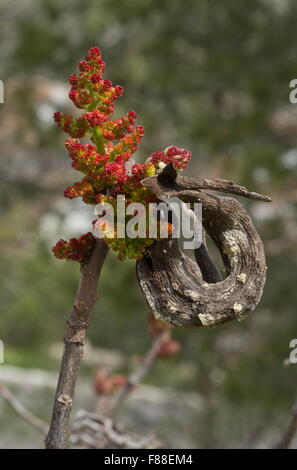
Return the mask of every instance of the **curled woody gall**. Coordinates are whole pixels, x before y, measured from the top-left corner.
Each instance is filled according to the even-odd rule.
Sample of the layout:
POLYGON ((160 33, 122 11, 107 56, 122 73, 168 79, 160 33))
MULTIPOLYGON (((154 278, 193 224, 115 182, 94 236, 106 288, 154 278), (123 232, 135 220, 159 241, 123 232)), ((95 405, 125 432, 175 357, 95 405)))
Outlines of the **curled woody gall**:
MULTIPOLYGON (((64 191, 64 196, 69 199, 80 197, 86 204, 93 204, 109 202, 116 208, 116 198, 118 194, 126 195, 126 204, 133 202, 141 202, 146 206, 151 202, 156 202, 157 198, 140 183, 146 177, 154 176, 156 172, 170 162, 174 162, 175 169, 184 169, 191 158, 189 151, 173 146, 161 152, 153 152, 144 163, 136 163, 131 159, 144 135, 144 126, 135 125, 137 116, 134 111, 130 111, 124 116, 118 119, 111 119, 114 109, 114 103, 123 93, 124 89, 120 86, 113 86, 112 82, 101 77, 106 67, 100 51, 97 47, 92 47, 88 52, 84 60, 78 63, 79 74, 70 74, 69 81, 71 88, 69 96, 77 108, 84 110, 80 118, 58 112, 54 114, 55 123, 71 137, 64 142, 73 168, 84 175, 83 179, 74 183, 64 191), (80 143, 79 138, 89 138, 92 143, 80 143), (128 168, 130 163, 130 172, 128 168)), ((119 259, 131 258, 138 259, 142 258, 147 247, 155 241, 147 234, 147 238, 117 238, 117 229, 112 236, 104 237, 104 242, 118 253, 119 259)), ((55 256, 61 259, 75 260, 81 262, 88 257, 93 235, 87 234, 77 239, 72 239, 68 242, 60 239, 53 249, 55 256), (81 243, 87 239, 88 243, 81 243)), ((127 222, 131 216, 125 216, 127 222)))

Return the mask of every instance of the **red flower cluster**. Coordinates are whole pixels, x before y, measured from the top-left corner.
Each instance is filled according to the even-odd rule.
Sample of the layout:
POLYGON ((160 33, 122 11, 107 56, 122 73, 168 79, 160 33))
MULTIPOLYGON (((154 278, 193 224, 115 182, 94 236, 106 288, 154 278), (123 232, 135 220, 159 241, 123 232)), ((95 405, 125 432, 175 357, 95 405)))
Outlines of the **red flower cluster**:
POLYGON ((108 115, 97 110, 93 111, 85 113, 82 115, 82 119, 86 120, 90 127, 93 128, 97 126, 99 126, 103 123, 108 120, 108 115))
POLYGON ((94 189, 92 185, 88 182, 87 178, 85 178, 81 181, 75 183, 64 191, 64 195, 66 198, 70 198, 70 199, 78 197, 82 197, 85 203, 90 203, 93 201, 94 195, 94 189))
POLYGON ((72 137, 80 138, 85 136, 86 133, 88 128, 87 122, 86 120, 81 118, 75 119, 72 115, 68 114, 63 114, 59 112, 55 112, 57 113, 54 113, 54 119, 55 121, 58 125, 60 127, 67 133, 72 137))
POLYGON ((65 141, 65 145, 68 151, 69 155, 72 160, 72 167, 77 170, 87 175, 102 172, 105 163, 109 162, 109 156, 105 154, 102 155, 98 154, 96 146, 89 144, 81 144, 78 140, 72 139, 68 139, 65 141))
MULTIPOLYGON (((191 157, 190 152, 176 147, 170 147, 164 151, 153 153, 144 164, 132 164, 132 155, 136 152, 144 134, 143 126, 135 126, 136 115, 135 111, 129 111, 126 116, 112 120, 111 115, 114 110, 114 102, 122 95, 124 90, 121 86, 113 86, 112 82, 101 77, 106 67, 100 51, 97 47, 92 47, 88 52, 84 60, 78 63, 79 73, 70 75, 69 80, 71 87, 69 97, 78 108, 86 110, 78 119, 70 114, 55 113, 54 118, 59 127, 72 137, 65 142, 74 169, 83 173, 85 177, 66 189, 64 193, 65 197, 70 198, 81 197, 85 203, 92 204, 98 203, 101 197, 107 193, 115 200, 117 194, 125 194, 127 203, 132 202, 155 202, 154 196, 145 188, 140 183, 143 178, 154 175, 156 171, 169 162, 173 161, 176 168, 183 170, 191 157), (81 143, 78 139, 84 137, 91 138, 92 144, 81 143)), ((118 252, 121 259, 126 257, 137 258, 142 257, 146 247, 152 243, 151 239, 120 240, 108 240, 108 245, 118 252)), ((59 256, 62 245, 60 240, 54 249, 55 256, 76 259, 74 253, 70 256, 59 256)), ((83 259, 80 252, 76 260, 83 259)))
POLYGON ((181 351, 181 346, 179 342, 170 338, 164 342, 161 347, 158 354, 160 358, 161 357, 165 359, 173 357, 181 351))
POLYGON ((93 385, 96 392, 101 395, 110 395, 114 393, 122 386, 126 383, 127 379, 123 375, 119 374, 110 374, 107 370, 103 368, 97 369, 93 385))
POLYGON ((62 259, 72 260, 80 262, 84 261, 91 252, 95 243, 95 239, 90 231, 79 238, 71 238, 68 242, 62 239, 60 239, 57 243, 52 249, 53 253, 57 258, 62 259))
MULTIPOLYGON (((133 132, 133 127, 135 120, 137 116, 134 111, 129 111, 126 117, 123 117, 116 120, 111 120, 107 121, 103 127, 102 125, 102 133, 103 137, 107 140, 111 140, 120 139, 124 137, 128 133, 133 132)), ((144 129, 141 127, 142 131, 144 129)))
POLYGON ((175 146, 171 146, 161 152, 156 152, 152 153, 148 159, 148 161, 152 162, 155 166, 162 168, 164 166, 161 164, 167 164, 173 162, 176 169, 184 169, 187 165, 191 158, 191 154, 190 151, 179 148, 175 146))
POLYGON ((171 336, 170 326, 162 321, 156 319, 153 314, 150 314, 148 318, 148 331, 151 336, 154 337, 161 333, 162 331, 167 330, 166 338, 164 340, 159 351, 158 356, 164 358, 169 358, 175 355, 181 351, 181 344, 177 341, 172 339, 171 336))

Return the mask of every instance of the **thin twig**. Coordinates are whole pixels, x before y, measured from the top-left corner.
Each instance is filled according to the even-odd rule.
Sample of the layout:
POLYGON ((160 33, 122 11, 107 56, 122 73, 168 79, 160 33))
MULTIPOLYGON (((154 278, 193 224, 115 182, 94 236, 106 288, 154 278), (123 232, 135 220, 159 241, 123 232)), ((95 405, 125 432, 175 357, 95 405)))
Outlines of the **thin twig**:
POLYGON ((213 190, 219 192, 227 193, 267 202, 271 202, 271 198, 256 192, 250 192, 244 187, 236 184, 232 181, 218 178, 214 180, 197 178, 192 178, 178 175, 173 163, 171 162, 156 176, 148 177, 141 181, 142 184, 153 192, 158 197, 163 200, 165 194, 169 197, 174 196, 176 191, 187 190, 193 190, 197 191, 206 190, 213 190))
POLYGON ((20 401, 17 398, 7 387, 0 383, 0 395, 22 419, 28 423, 33 427, 39 431, 45 436, 48 430, 48 425, 43 421, 39 418, 34 415, 24 407, 20 401))
POLYGON ((285 430, 281 439, 276 447, 278 449, 285 449, 289 448, 297 431, 297 402, 293 407, 291 412, 291 416, 288 424, 285 430))
POLYGON ((142 436, 136 434, 126 433, 122 430, 118 429, 112 419, 101 414, 85 412, 80 412, 75 419, 73 427, 73 432, 71 436, 71 442, 74 444, 75 448, 83 446, 88 448, 101 449, 109 448, 132 449, 141 449, 139 448, 150 449, 159 448, 160 444, 153 436, 148 437, 142 436))
POLYGON ((81 278, 74 304, 69 313, 64 341, 64 349, 53 409, 50 429, 45 442, 47 448, 54 449, 61 449, 66 447, 69 433, 69 424, 77 379, 85 342, 87 328, 89 324, 90 314, 96 299, 96 294, 97 286, 101 270, 105 260, 108 249, 102 240, 97 239, 93 250, 89 260, 81 266, 81 278))
POLYGON ((164 342, 167 338, 171 327, 170 325, 160 332, 154 339, 150 348, 144 357, 141 363, 137 369, 128 377, 125 383, 111 399, 106 415, 111 416, 115 415, 129 394, 131 390, 143 380, 145 376, 147 376, 153 367, 164 342))

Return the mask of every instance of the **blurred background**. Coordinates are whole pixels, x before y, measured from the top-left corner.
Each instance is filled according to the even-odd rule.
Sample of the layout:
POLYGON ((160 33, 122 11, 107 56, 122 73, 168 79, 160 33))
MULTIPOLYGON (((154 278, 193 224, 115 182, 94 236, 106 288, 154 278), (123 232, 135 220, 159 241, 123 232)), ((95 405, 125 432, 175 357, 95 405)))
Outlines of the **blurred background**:
MULTIPOLYGON (((264 241, 268 268, 266 288, 260 305, 243 323, 232 323, 213 329, 174 330, 173 336, 182 344, 182 352, 170 360, 160 359, 142 387, 129 400, 122 413, 123 423, 135 432, 156 434, 164 447, 217 448, 273 447, 282 434, 297 392, 297 364, 288 365, 290 340, 297 337, 296 307, 297 303, 297 106, 289 102, 289 82, 297 76, 297 2, 293 0, 220 0, 141 0, 50 0, 0 1, 0 79, 4 82, 5 102, 0 107, 1 188, 0 337, 5 346, 5 364, 0 365, 0 381, 7 384, 30 410, 49 422, 65 321, 75 293, 79 277, 79 263, 59 261, 52 256, 51 247, 60 237, 76 236, 91 229, 92 209, 79 201, 63 199, 63 190, 80 176, 72 170, 63 143, 66 136, 52 121, 53 112, 73 109, 68 98, 68 74, 75 72, 76 64, 91 46, 99 46, 107 65, 105 77, 125 87, 125 94, 117 103, 116 116, 135 109, 139 117, 138 123, 145 126, 145 137, 136 156, 143 162, 150 153, 174 145, 190 149, 194 155, 186 175, 228 178, 273 198, 272 204, 243 201, 264 241)), ((97 366, 107 366, 116 372, 127 373, 148 348, 151 340, 147 332, 148 309, 137 285, 134 261, 120 262, 110 251, 101 279, 99 300, 95 306, 88 334, 88 352, 81 371, 77 405, 92 410, 95 399, 92 382, 97 366)), ((20 420, 0 397, 0 447, 42 447, 42 440, 36 431, 20 420)))

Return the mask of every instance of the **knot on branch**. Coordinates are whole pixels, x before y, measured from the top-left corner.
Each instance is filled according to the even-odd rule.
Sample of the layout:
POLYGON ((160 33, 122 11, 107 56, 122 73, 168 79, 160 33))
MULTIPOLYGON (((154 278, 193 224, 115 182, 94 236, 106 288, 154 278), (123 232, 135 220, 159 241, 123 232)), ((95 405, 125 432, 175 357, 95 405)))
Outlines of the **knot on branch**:
POLYGON ((68 406, 72 405, 72 400, 70 396, 66 394, 61 394, 57 399, 57 401, 63 405, 68 406))
POLYGON ((67 321, 67 327, 64 339, 65 343, 79 343, 83 345, 85 342, 85 331, 89 325, 89 309, 85 302, 79 302, 74 304, 72 308, 72 314, 67 321))
POLYGON ((202 203, 202 226, 216 245, 221 255, 226 271, 226 278, 222 279, 221 275, 209 256, 205 243, 195 250, 195 262, 179 249, 177 238, 165 239, 155 242, 148 250, 148 256, 137 261, 137 275, 142 292, 156 318, 177 326, 184 327, 212 326, 234 319, 241 320, 256 307, 261 297, 266 278, 266 264, 263 243, 251 220, 250 216, 241 204, 234 198, 212 195, 204 191, 209 190, 230 193, 268 202, 270 198, 254 192, 250 192, 245 188, 227 180, 202 180, 178 176, 171 162, 158 176, 147 178, 141 182, 160 199, 177 197, 184 202, 191 203, 198 202, 202 203))

